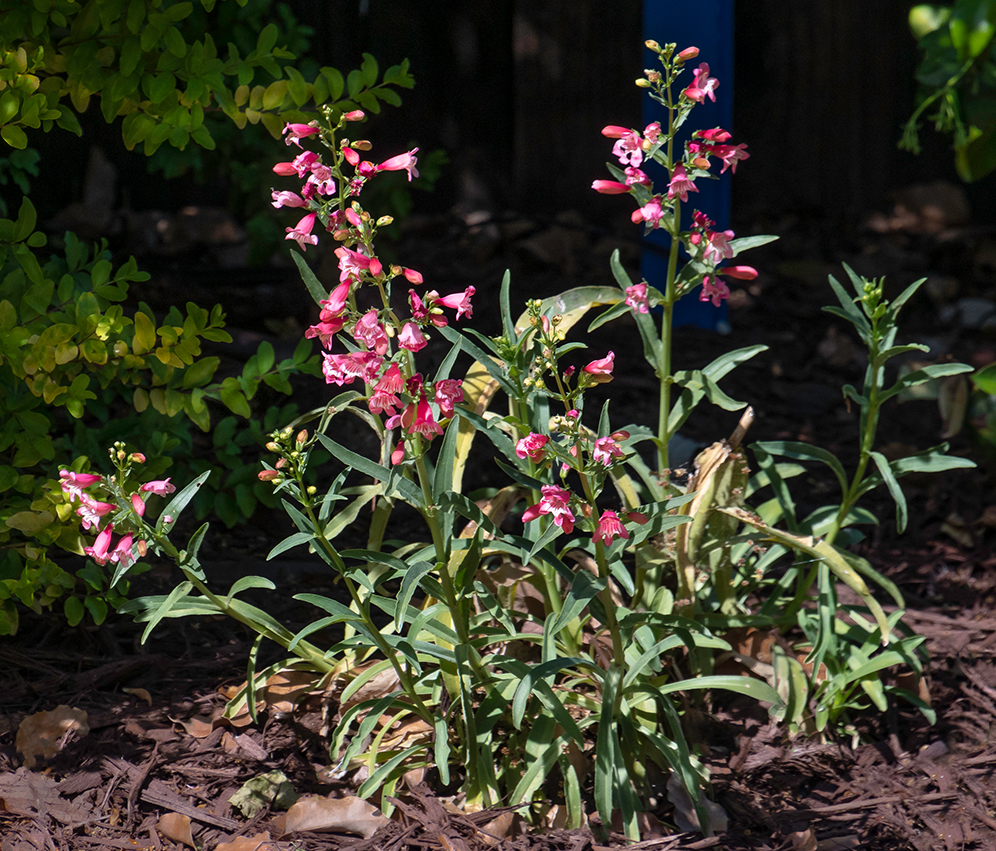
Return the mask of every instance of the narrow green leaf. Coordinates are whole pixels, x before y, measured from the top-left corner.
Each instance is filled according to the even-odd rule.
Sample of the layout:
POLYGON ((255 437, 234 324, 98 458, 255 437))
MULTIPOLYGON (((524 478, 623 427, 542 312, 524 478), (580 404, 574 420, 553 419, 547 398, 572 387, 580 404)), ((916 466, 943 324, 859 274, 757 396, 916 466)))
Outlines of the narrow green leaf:
POLYGON ((895 477, 889 462, 881 453, 873 451, 868 454, 874 461, 888 489, 896 504, 897 514, 897 530, 901 535, 905 530, 908 517, 906 500, 902 489, 895 477))

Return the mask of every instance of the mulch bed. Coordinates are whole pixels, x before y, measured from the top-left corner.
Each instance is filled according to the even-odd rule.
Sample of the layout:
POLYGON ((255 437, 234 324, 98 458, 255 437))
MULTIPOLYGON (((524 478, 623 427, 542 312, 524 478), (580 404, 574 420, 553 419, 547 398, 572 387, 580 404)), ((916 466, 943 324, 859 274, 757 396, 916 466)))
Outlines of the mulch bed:
MULTIPOLYGON (((666 831, 671 807, 665 799, 636 848, 657 851, 718 848, 780 851, 984 849, 996 848, 996 558, 984 512, 993 494, 991 470, 909 481, 911 530, 900 539, 891 530, 894 510, 886 495, 873 495, 868 504, 883 523, 861 546, 863 555, 908 594, 907 624, 927 637, 929 690, 939 720, 931 728, 911 706, 854 718, 854 739, 821 741, 789 737, 745 704, 716 705, 700 724, 703 758, 710 764, 716 799, 730 816, 730 830, 716 837, 666 831)), ((193 736, 181 722, 210 714, 225 702, 218 689, 244 681, 249 638, 238 624, 217 620, 163 622, 147 646, 138 646, 139 629, 124 618, 71 631, 56 619, 27 615, 17 636, 0 641, 0 851, 174 848, 155 828, 164 812, 188 815, 200 848, 267 830, 275 813, 266 808, 249 820, 234 809, 228 799, 249 778, 279 768, 300 792, 349 794, 348 786, 331 772, 318 718, 266 716, 257 726, 193 736), (13 744, 18 724, 27 715, 64 704, 86 710, 90 732, 67 742, 59 754, 32 772, 23 767, 13 744)), ((840 402, 839 385, 860 382, 863 366, 840 323, 817 309, 828 300, 827 270, 842 280, 841 259, 867 274, 889 274, 897 287, 925 273, 962 274, 959 297, 994 298, 993 277, 973 264, 982 234, 966 231, 935 235, 866 232, 847 243, 802 220, 755 227, 786 234, 786 240, 744 259, 766 272, 732 300, 730 336, 684 328, 675 347, 679 366, 701 366, 726 349, 764 341, 772 349, 730 375, 723 388, 753 404, 759 415, 750 439, 810 440, 838 451, 848 463, 857 418, 840 402)), ((469 223, 448 217, 415 222, 397 250, 442 293, 474 283, 482 295, 476 327, 489 331, 495 291, 507 266, 522 297, 608 280, 607 257, 617 247, 631 265, 638 254, 629 238, 589 227, 570 215, 553 222, 527 222, 510 216, 469 223)), ((584 829, 523 832, 495 840, 484 825, 500 813, 452 814, 426 785, 405 791, 392 822, 370 838, 301 832, 269 845, 283 849, 384 849, 595 851, 626 844, 622 836, 584 829)), ((617 356, 614 417, 638 419, 654 398, 629 327, 601 328, 591 342, 593 357, 614 346, 617 356)), ((972 363, 993 347, 987 331, 937 322, 943 305, 926 297, 910 305, 909 339, 925 335, 942 350, 972 363)), ((920 402, 886 413, 880 443, 922 448, 939 442, 940 418, 932 403, 920 402)), ((206 560, 248 574, 274 536, 258 528, 224 536, 206 560)), ((705 408, 690 421, 686 434, 704 445, 730 433, 737 415, 705 408)), ((270 566, 280 578, 281 601, 302 590, 321 593, 328 579, 291 564, 270 566)), ((826 501, 827 480, 817 471, 801 480, 800 511, 826 501)), ((983 461, 964 432, 953 439, 955 451, 983 461)), ((308 613, 289 609, 275 614, 304 619, 308 613)), ((251 333, 275 333, 261 322, 251 333)))

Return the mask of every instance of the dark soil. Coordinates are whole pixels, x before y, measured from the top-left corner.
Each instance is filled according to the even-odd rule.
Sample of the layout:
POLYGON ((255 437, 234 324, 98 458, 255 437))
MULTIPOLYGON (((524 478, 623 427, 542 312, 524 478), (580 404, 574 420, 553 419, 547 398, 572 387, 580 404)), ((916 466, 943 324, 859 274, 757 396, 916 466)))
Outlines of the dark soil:
MULTIPOLYGON (((737 703, 716 706, 701 721, 699 746, 711 769, 716 799, 730 816, 729 831, 715 837, 673 832, 671 804, 661 803, 638 847, 662 851, 712 848, 802 851, 838 849, 991 849, 996 847, 996 558, 993 547, 996 506, 990 462, 972 437, 972 423, 951 438, 952 451, 978 460, 980 470, 906 480, 911 528, 897 537, 888 494, 871 493, 866 504, 881 520, 859 551, 903 589, 908 601, 907 624, 927 638, 929 696, 939 718, 932 727, 910 706, 855 717, 853 739, 795 739, 737 703)), ((268 809, 249 821, 228 800, 247 779, 275 768, 284 772, 298 792, 349 792, 330 772, 319 700, 311 712, 264 716, 258 725, 189 731, 181 722, 218 713, 225 689, 244 681, 250 638, 239 625, 224 620, 165 621, 142 647, 139 628, 122 616, 102 626, 70 630, 53 617, 24 616, 19 634, 0 643, 0 850, 7 851, 177 847, 155 830, 159 816, 172 811, 190 816, 198 846, 211 849, 235 836, 274 831, 268 809), (86 710, 90 733, 69 741, 58 755, 32 772, 22 766, 13 743, 23 717, 62 704, 86 710)), ((701 367, 725 350, 762 342, 771 348, 724 379, 726 392, 753 405, 757 416, 749 440, 781 438, 811 442, 833 449, 847 465, 854 460, 857 416, 841 399, 840 385, 862 381, 861 353, 841 321, 818 309, 832 299, 825 275, 844 280, 842 261, 866 275, 886 275, 893 295, 914 279, 931 274, 932 284, 908 306, 901 342, 927 341, 931 359, 953 357, 979 366, 994 360, 994 333, 957 319, 955 306, 996 298, 993 262, 996 233, 962 228, 923 232, 915 222, 860 232, 850 239, 824 232, 817 221, 803 218, 741 224, 737 234, 777 232, 783 240, 743 257, 763 274, 730 300, 730 335, 686 327, 677 334, 677 368, 701 367)), ((479 294, 473 325, 485 332, 498 331, 496 291, 505 268, 512 268, 515 298, 549 295, 572 286, 609 283, 608 256, 616 247, 632 269, 640 248, 627 237, 594 228, 568 214, 553 222, 531 222, 512 215, 470 223, 452 216, 411 222, 396 252, 441 293, 474 284, 479 294)), ((408 792, 393 822, 369 839, 307 833, 269 844, 276 849, 434 849, 463 851, 495 846, 483 815, 451 815, 424 785, 408 792)), ((320 565, 261 561, 284 528, 276 518, 266 516, 209 544, 208 574, 224 582, 258 571, 276 578, 281 592, 265 603, 289 623, 305 623, 311 614, 289 599, 297 592, 335 593, 320 565)), ((592 358, 615 350, 617 379, 603 390, 613 399, 613 422, 637 421, 656 404, 651 380, 632 327, 622 322, 599 330, 590 341, 592 358)), ((887 410, 878 445, 897 455, 936 444, 944 427, 936 403, 917 400, 887 410)), ((504 849, 584 851, 625 844, 617 834, 553 830, 509 835, 497 843, 504 849)), ((235 295, 248 342, 307 322, 306 308, 291 297, 293 316, 252 313, 253 286, 273 286, 250 281, 235 295)), ((704 406, 684 429, 687 437, 702 446, 730 434, 739 415, 704 406)), ((802 513, 834 498, 822 470, 793 481, 802 513)), ((210 304, 220 293, 186 291, 183 298, 210 304)), ((156 567, 148 582, 169 583, 168 567, 156 567)), ((317 381, 310 387, 319 403, 326 388, 317 381)))

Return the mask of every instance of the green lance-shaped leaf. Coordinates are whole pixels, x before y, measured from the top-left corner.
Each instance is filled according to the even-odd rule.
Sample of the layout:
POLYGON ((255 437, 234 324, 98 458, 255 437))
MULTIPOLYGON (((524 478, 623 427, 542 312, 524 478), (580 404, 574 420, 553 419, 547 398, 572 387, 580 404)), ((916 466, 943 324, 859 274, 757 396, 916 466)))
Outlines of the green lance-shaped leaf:
POLYGON ((890 628, 885 613, 870 592, 867 585, 842 554, 826 541, 817 541, 814 537, 793 535, 765 524, 761 519, 752 513, 736 507, 724 507, 718 509, 763 533, 769 541, 779 544, 803 553, 813 559, 826 563, 837 578, 844 583, 860 597, 874 617, 880 628, 883 646, 890 642, 890 628))

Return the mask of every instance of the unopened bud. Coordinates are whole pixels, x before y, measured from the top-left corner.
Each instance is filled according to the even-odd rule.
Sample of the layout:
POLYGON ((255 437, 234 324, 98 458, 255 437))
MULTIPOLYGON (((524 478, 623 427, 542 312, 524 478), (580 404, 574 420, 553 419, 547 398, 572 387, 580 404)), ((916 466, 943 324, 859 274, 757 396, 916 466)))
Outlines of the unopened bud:
POLYGON ((317 487, 312 485, 307 488, 307 493, 310 495, 315 495, 317 492, 317 487))
POLYGON ((651 82, 655 83, 660 82, 662 78, 660 73, 656 71, 647 71, 647 79, 651 82))
POLYGON ((296 435, 296 441, 298 445, 303 444, 307 442, 309 435, 307 429, 303 429, 296 435))
POLYGON ((277 470, 282 469, 287 466, 288 462, 286 458, 281 458, 276 462, 275 467, 277 470))
POLYGON ((699 54, 699 48, 693 46, 684 49, 678 53, 675 58, 677 62, 684 62, 696 58, 699 54))
POLYGON ((144 557, 147 555, 148 549, 146 541, 140 539, 136 544, 136 548, 138 552, 140 557, 144 557))
MULTIPOLYGON (((378 227, 387 226, 393 223, 394 219, 391 215, 384 215, 377 219, 376 223, 378 227)), ((400 274, 400 269, 396 274, 400 274)))
POLYGON ((116 457, 119 461, 123 461, 127 457, 126 453, 122 450, 119 449, 116 453, 116 457))
POLYGON ((657 53, 661 53, 662 49, 658 42, 654 40, 647 40, 644 45, 649 49, 657 53))
POLYGON ((169 515, 165 515, 162 519, 164 525, 169 525, 174 522, 174 518, 169 515))
POLYGON ((280 451, 280 446, 276 443, 270 440, 265 446, 265 448, 272 452, 276 452, 280 451))
POLYGON ((342 229, 338 229, 332 233, 333 238, 337 241, 344 241, 349 238, 351 234, 348 230, 342 229))
POLYGON ((136 452, 131 454, 129 460, 133 463, 145 463, 146 457, 144 454, 136 452))
POLYGON ((259 471, 258 476, 259 480, 264 481, 273 481, 280 477, 280 473, 276 470, 264 470, 260 472, 259 471))
POLYGON ((363 151, 365 152, 371 150, 372 146, 370 142, 366 140, 357 140, 351 143, 351 147, 356 150, 363 151))
POLYGON ((354 110, 344 114, 343 117, 344 120, 350 122, 360 121, 365 117, 365 113, 361 110, 354 110))
POLYGON ((635 86, 642 88, 649 88, 653 85, 650 81, 644 78, 640 78, 635 81, 635 86))
POLYGON ((698 168, 707 170, 709 167, 709 162, 707 158, 703 157, 696 157, 691 163, 698 168))

